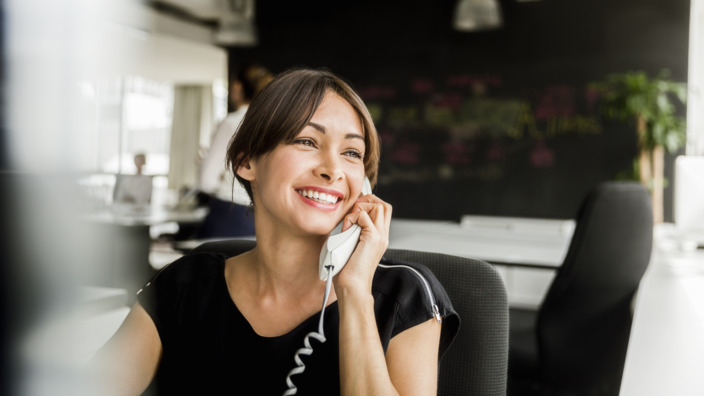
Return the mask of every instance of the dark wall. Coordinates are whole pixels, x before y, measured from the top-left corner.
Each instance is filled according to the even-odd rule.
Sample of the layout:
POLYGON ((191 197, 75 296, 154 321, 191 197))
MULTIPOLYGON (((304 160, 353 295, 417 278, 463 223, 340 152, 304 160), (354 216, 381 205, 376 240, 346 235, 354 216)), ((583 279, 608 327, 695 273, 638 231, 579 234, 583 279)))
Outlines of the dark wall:
MULTIPOLYGON (((254 59, 279 72, 293 66, 326 67, 348 79, 365 100, 374 117, 382 139, 382 160, 377 194, 394 205, 395 217, 457 220, 464 214, 559 218, 573 218, 582 199, 594 185, 630 170, 637 149, 633 125, 601 119, 595 96, 588 88, 589 82, 600 79, 610 73, 641 69, 653 75, 667 67, 675 80, 686 81, 689 19, 689 0, 544 0, 532 2, 501 1, 504 25, 495 31, 467 33, 454 31, 451 26, 455 1, 388 0, 347 2, 347 6, 322 0, 283 2, 260 0, 257 4, 257 22, 260 34, 259 47, 229 49, 231 67, 254 59)), ((666 221, 672 218, 671 190, 665 191, 666 221)), ((668 157, 667 174, 672 173, 672 157, 668 157)))

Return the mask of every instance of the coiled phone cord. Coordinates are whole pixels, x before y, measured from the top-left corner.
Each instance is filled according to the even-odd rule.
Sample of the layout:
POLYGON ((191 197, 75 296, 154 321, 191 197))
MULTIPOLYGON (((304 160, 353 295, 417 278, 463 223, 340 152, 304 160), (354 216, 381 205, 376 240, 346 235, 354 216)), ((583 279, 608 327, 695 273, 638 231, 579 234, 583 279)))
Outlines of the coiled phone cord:
MULTIPOLYGON (((323 322, 325 309, 327 305, 329 295, 332 283, 332 276, 328 276, 326 282, 324 299, 317 332, 309 332, 304 338, 304 347, 298 349, 294 355, 294 359, 297 366, 290 370, 286 378, 286 381, 288 388, 283 394, 283 396, 294 395, 297 393, 297 388, 291 379, 292 376, 298 374, 303 373, 305 369, 305 365, 299 355, 310 355, 314 352, 310 343, 310 338, 314 338, 323 344, 326 340, 323 328, 323 322)), ((333 267, 334 266, 326 266, 329 275, 333 267)))

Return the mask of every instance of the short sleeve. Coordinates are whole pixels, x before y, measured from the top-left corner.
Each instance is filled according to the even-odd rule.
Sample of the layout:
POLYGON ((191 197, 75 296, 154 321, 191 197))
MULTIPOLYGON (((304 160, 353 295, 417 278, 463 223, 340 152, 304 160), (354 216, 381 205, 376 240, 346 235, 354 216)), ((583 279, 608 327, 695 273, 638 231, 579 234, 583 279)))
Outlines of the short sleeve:
POLYGON ((440 359, 451 345, 459 331, 460 319, 451 302, 444 288, 429 268, 420 264, 388 259, 384 258, 379 265, 374 281, 373 288, 375 298, 377 321, 380 326, 380 335, 384 338, 384 332, 391 338, 405 330, 422 323, 432 318, 442 320, 441 336, 439 348, 440 359), (393 314, 390 306, 393 302, 393 314))

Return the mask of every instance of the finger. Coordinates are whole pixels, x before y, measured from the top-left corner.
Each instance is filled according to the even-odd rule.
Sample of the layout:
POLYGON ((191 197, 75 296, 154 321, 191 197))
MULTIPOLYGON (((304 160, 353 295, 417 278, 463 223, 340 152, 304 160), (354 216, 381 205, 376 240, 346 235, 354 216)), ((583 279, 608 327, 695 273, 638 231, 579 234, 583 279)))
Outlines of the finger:
POLYGON ((357 202, 384 202, 380 198, 373 194, 368 194, 357 198, 357 202))
POLYGON ((359 208, 355 208, 358 210, 354 210, 344 217, 342 230, 343 232, 350 228, 354 224, 356 224, 363 228, 369 226, 374 225, 367 212, 359 208))
POLYGON ((386 206, 378 203, 371 204, 369 203, 357 203, 354 211, 349 214, 354 214, 354 217, 349 217, 350 225, 343 223, 343 230, 351 226, 352 222, 356 220, 357 224, 363 227, 367 227, 367 223, 360 222, 360 216, 363 214, 369 218, 369 226, 374 228, 377 234, 384 236, 385 239, 388 239, 390 219, 386 206))
POLYGON ((372 218, 376 220, 376 218, 383 219, 386 225, 390 225, 391 218, 392 206, 386 202, 379 200, 374 201, 376 202, 357 202, 353 208, 351 212, 355 212, 359 210, 363 210, 369 213, 372 218))
POLYGON ((350 228, 353 224, 358 224, 358 219, 360 215, 363 211, 360 208, 356 207, 351 210, 343 219, 343 225, 341 231, 343 232, 350 228))
POLYGON ((375 195, 371 194, 358 198, 357 202, 379 203, 384 206, 384 213, 387 220, 390 226, 392 210, 392 205, 384 201, 375 195))

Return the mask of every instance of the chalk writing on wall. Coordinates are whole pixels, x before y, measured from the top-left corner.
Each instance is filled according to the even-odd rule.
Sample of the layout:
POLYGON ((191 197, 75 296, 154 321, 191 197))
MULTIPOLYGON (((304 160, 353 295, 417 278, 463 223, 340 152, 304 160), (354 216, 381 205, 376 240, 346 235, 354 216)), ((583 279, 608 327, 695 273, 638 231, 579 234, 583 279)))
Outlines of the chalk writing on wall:
POLYGON ((420 182, 432 180, 460 181, 470 179, 499 180, 505 177, 510 168, 528 167, 538 170, 559 166, 559 158, 552 144, 553 139, 564 137, 586 138, 602 134, 601 123, 593 111, 579 114, 580 104, 594 102, 586 88, 563 84, 557 84, 534 88, 520 95, 503 92, 503 78, 495 75, 450 75, 440 82, 428 77, 413 77, 399 84, 378 84, 363 86, 359 90, 374 119, 382 141, 383 156, 380 182, 413 181, 420 182))

